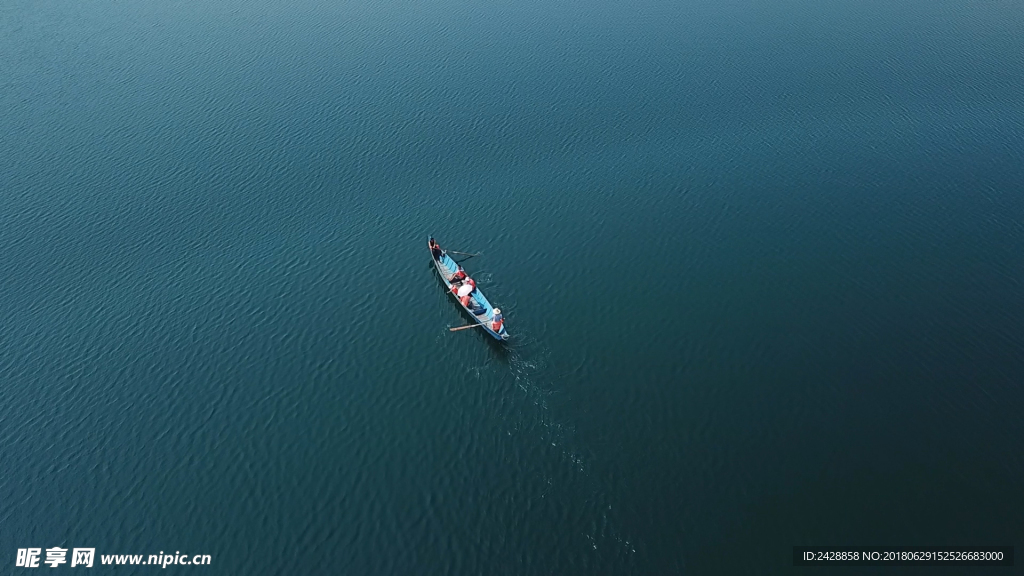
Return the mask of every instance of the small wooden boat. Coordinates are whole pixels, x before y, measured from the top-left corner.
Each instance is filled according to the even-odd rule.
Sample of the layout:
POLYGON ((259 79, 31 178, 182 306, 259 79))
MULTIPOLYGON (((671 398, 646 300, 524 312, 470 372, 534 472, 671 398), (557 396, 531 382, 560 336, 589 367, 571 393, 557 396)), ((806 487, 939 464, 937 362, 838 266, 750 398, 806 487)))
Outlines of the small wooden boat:
POLYGON ((457 295, 451 290, 452 284, 450 279, 458 269, 458 264, 446 253, 442 253, 440 259, 435 259, 431 253, 431 258, 437 271, 451 296, 455 299, 457 304, 479 325, 481 330, 485 331, 497 340, 508 340, 509 335, 503 324, 499 331, 494 331, 491 327, 494 316, 494 308, 479 289, 474 289, 470 294, 471 298, 470 307, 463 306, 457 295))

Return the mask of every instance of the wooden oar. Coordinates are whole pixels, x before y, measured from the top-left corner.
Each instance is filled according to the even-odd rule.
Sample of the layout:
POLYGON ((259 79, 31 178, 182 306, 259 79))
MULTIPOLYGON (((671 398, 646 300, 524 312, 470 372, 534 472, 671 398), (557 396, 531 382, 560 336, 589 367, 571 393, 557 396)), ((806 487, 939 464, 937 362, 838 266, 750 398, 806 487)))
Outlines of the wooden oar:
POLYGON ((474 325, 470 325, 459 327, 454 328, 450 328, 451 333, 452 332, 483 326, 483 324, 476 324, 474 325))
POLYGON ((478 256, 482 254, 482 253, 471 254, 469 253, 461 252, 453 250, 446 250, 446 252, 462 255, 471 256, 478 256))

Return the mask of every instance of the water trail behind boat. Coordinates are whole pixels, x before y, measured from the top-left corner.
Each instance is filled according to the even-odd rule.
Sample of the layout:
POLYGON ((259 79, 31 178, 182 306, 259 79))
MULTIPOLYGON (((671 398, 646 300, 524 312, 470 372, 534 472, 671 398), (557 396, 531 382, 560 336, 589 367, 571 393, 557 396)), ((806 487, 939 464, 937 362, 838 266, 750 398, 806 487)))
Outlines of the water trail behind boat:
POLYGON ((507 366, 512 385, 503 391, 501 400, 503 417, 508 424, 507 434, 528 436, 530 440, 542 443, 556 453, 565 469, 544 479, 548 486, 547 491, 533 498, 548 498, 551 492, 561 492, 555 482, 572 483, 571 492, 585 496, 587 512, 580 520, 585 520, 582 536, 592 551, 605 547, 613 550, 605 550, 629 566, 633 565, 632 558, 636 551, 636 544, 618 529, 613 518, 613 503, 596 475, 590 473, 586 447, 581 445, 570 417, 562 415, 571 411, 571 399, 567 395, 559 377, 549 365, 548 359, 550 352, 526 327, 518 326, 515 338, 507 347, 509 351, 507 366))

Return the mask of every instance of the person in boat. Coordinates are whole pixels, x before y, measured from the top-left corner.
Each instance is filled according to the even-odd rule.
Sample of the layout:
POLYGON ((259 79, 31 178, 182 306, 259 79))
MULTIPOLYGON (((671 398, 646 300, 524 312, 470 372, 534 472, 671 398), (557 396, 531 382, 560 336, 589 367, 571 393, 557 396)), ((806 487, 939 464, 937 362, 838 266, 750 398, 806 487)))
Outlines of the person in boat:
POLYGON ((503 317, 499 308, 494 308, 493 313, 493 317, 490 328, 495 332, 500 332, 503 326, 503 317))
POLYGON ((443 254, 443 251, 438 243, 434 239, 433 237, 429 237, 429 245, 432 255, 434 259, 440 261, 443 254))
POLYGON ((465 280, 467 276, 465 272, 460 265, 457 270, 452 276, 449 280, 452 283, 459 283, 465 280))
POLYGON ((452 279, 450 288, 453 294, 457 294, 462 286, 465 284, 464 279, 462 280, 456 279, 452 279))
POLYGON ((474 300, 470 293, 460 297, 460 301, 464 307, 466 307, 472 314, 477 315, 483 314, 487 311, 479 303, 474 300))
POLYGON ((462 283, 457 289, 456 294, 460 299, 471 294, 475 290, 474 286, 467 281, 462 283))

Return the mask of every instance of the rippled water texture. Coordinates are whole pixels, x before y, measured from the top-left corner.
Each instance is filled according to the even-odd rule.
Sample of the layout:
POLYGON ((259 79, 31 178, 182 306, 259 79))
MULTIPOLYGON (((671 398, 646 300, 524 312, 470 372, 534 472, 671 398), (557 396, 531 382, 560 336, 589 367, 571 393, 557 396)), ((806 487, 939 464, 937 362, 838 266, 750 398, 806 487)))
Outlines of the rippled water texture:
POLYGON ((98 554, 210 553, 210 574, 775 574, 791 572, 791 545, 1024 544, 1024 10, 1009 0, 719 1, 325 2, 11 0, 0 7, 0 315, 0 564, 12 567, 17 547, 95 547, 98 554), (504 309, 514 340, 505 347, 474 331, 448 332, 466 322, 434 275, 424 244, 429 233, 450 249, 484 254, 463 262, 492 302, 504 309))

